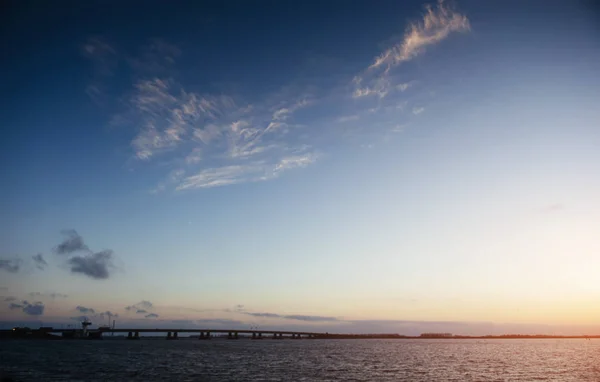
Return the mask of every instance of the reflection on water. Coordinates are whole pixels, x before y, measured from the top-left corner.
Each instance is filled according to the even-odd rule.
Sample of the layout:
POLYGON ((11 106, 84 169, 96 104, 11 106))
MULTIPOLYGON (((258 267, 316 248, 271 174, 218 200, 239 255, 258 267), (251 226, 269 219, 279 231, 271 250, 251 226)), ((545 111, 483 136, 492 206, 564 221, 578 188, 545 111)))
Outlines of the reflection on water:
POLYGON ((186 340, 172 341, 147 340, 135 341, 0 341, 0 369, 18 381, 68 380, 73 381, 135 380, 140 381, 210 381, 214 380, 315 381, 341 380, 350 381, 533 381, 600 381, 600 340, 553 340, 314 340, 292 341, 229 341, 225 340, 203 341, 186 340))

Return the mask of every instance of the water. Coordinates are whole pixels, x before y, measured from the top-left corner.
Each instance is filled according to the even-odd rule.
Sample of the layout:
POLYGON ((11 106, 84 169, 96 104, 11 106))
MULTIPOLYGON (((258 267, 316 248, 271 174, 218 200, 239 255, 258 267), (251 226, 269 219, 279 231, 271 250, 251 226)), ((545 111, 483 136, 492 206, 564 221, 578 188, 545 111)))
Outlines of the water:
POLYGON ((17 381, 44 381, 53 380, 76 381, 165 381, 245 381, 250 380, 273 381, 472 381, 600 381, 600 340, 537 339, 533 340, 293 340, 234 341, 220 340, 204 341, 183 339, 178 341, 152 340, 129 341, 123 340, 88 341, 0 341, 0 369, 17 381))

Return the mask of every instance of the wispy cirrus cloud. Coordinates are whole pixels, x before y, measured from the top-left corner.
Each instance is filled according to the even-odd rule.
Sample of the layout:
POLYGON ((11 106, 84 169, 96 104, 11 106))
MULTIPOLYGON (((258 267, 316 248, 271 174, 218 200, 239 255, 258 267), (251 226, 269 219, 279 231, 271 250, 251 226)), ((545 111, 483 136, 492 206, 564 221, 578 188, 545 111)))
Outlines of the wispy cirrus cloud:
MULTIPOLYGON (((132 142, 136 157, 147 162, 157 156, 172 154, 182 158, 182 167, 196 168, 195 173, 183 178, 170 174, 154 191, 162 191, 172 185, 178 191, 194 188, 208 188, 252 181, 261 181, 275 178, 283 168, 279 164, 288 160, 290 143, 283 138, 293 126, 290 122, 295 112, 309 105, 309 101, 302 99, 281 107, 273 107, 271 112, 268 107, 238 107, 232 97, 203 95, 187 91, 174 81, 155 78, 138 83, 131 102, 132 115, 139 119, 141 128, 132 142)), ((174 170, 180 175, 190 170, 182 168, 174 170)), ((309 158, 317 158, 312 153, 309 158)))
POLYGON ((237 165, 206 169, 195 175, 186 178, 177 186, 177 190, 182 190, 198 188, 205 188, 229 185, 246 182, 252 182, 268 180, 276 178, 283 172, 290 169, 305 167, 317 161, 318 155, 314 153, 308 153, 303 155, 297 155, 282 157, 278 162, 272 163, 268 163, 263 161, 251 163, 246 165, 237 165))
MULTIPOLYGON (((312 103, 305 93, 248 102, 235 95, 191 91, 179 81, 175 65, 182 52, 178 47, 161 39, 152 40, 133 55, 121 52, 100 38, 93 37, 82 48, 83 54, 92 61, 96 72, 107 78, 112 75, 115 67, 127 67, 132 73, 133 83, 130 91, 120 98, 125 99, 123 111, 112 117, 113 124, 130 126, 136 129, 131 145, 135 159, 144 162, 151 162, 155 160, 169 160, 173 165, 169 174, 151 191, 155 193, 171 189, 182 190, 196 187, 190 185, 198 184, 200 188, 213 187, 250 181, 259 181, 275 178, 268 171, 277 166, 280 161, 289 155, 289 149, 294 147, 294 142, 284 137, 299 126, 294 121, 294 113, 312 103), (187 178, 172 176, 173 171, 185 170, 187 178), (113 57, 117 57, 117 65, 113 64, 113 57)), ((89 93, 102 92, 95 80, 90 86, 89 93)))
POLYGON ((372 69, 384 66, 393 66, 412 59, 423 52, 427 46, 436 44, 448 37, 450 33, 455 32, 470 31, 470 24, 468 18, 464 15, 457 12, 443 2, 443 0, 439 0, 436 6, 427 5, 425 14, 422 20, 419 22, 409 24, 402 42, 388 49, 375 59, 373 64, 368 68, 372 69))
POLYGON ((427 5, 424 15, 419 21, 410 22, 401 41, 395 45, 387 49, 375 58, 372 64, 365 70, 354 78, 353 83, 355 88, 352 94, 353 98, 360 98, 375 96, 382 98, 389 94, 407 91, 411 82, 403 82, 402 79, 392 73, 393 69, 425 52, 426 48, 441 42, 454 32, 466 32, 470 30, 470 23, 467 17, 456 10, 442 0, 439 0, 435 6, 427 5))
MULTIPOLYGON (((388 113, 389 119, 396 119, 386 130, 393 130, 398 123, 396 114, 403 113, 414 117, 423 106, 416 107, 398 108, 398 99, 386 104, 391 95, 401 95, 414 85, 413 79, 391 74, 393 69, 421 54, 427 48, 446 39, 451 33, 470 30, 469 19, 440 0, 436 5, 427 7, 423 17, 407 26, 402 41, 381 53, 342 90, 321 89, 311 84, 299 85, 293 79, 287 84, 281 84, 280 91, 246 97, 233 92, 202 91, 186 82, 176 68, 177 61, 184 53, 179 47, 163 40, 152 40, 134 55, 119 53, 109 45, 104 46, 97 40, 85 47, 90 58, 97 59, 93 52, 105 52, 101 56, 118 56, 132 72, 132 82, 130 90, 120 96, 122 111, 112 118, 115 124, 130 126, 134 133, 130 141, 134 165, 146 166, 159 161, 164 172, 149 192, 182 191, 272 180, 291 170, 307 167, 321 159, 323 151, 318 146, 334 134, 327 121, 342 123, 360 119, 373 131, 386 123, 379 116, 388 113)), ((337 129, 355 128, 347 125, 337 129)), ((343 134, 354 134, 345 130, 343 134)))

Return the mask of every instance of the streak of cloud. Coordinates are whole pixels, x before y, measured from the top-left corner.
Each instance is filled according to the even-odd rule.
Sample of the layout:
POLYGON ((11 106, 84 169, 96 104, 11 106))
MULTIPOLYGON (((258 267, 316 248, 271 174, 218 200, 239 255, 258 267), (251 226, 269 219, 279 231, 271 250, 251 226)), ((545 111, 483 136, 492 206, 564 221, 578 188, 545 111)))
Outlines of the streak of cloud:
POLYGON ((228 166, 203 170, 200 173, 184 178, 181 183, 177 186, 177 190, 183 190, 199 188, 207 188, 223 186, 246 182, 255 182, 268 180, 276 178, 283 172, 290 169, 305 167, 315 162, 319 158, 318 154, 312 152, 298 155, 282 157, 278 162, 269 164, 262 162, 258 162, 246 165, 228 166))
POLYGON ((377 57, 374 62, 370 67, 371 69, 380 67, 385 65, 390 66, 397 65, 401 63, 412 59, 424 51, 427 46, 435 44, 447 38, 450 33, 455 32, 470 31, 470 24, 467 17, 455 11, 446 5, 443 0, 440 0, 435 7, 427 5, 425 15, 421 21, 409 25, 401 43, 387 50, 377 57))
POLYGON ((337 317, 324 316, 302 315, 289 315, 267 312, 250 312, 243 310, 237 311, 237 312, 245 315, 262 318, 279 318, 283 319, 310 322, 335 322, 340 321, 337 317))
POLYGON ((27 294, 31 297, 40 297, 38 298, 50 297, 51 299, 64 298, 68 298, 68 295, 54 292, 50 293, 35 292, 31 292, 27 294))

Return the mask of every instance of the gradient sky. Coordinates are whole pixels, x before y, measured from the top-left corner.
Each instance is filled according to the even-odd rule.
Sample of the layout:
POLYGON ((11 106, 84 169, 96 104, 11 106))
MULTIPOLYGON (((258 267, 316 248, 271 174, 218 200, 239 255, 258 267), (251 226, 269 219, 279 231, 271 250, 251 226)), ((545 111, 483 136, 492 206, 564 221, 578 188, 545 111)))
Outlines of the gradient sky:
POLYGON ((41 2, 9 1, 2 13, 0 180, 0 320, 9 323, 32 320, 64 324, 83 315, 97 323, 118 314, 118 321, 153 327, 181 325, 298 328, 411 334, 434 329, 459 333, 600 331, 600 27, 597 8, 584 1, 444 1, 212 2, 190 3, 77 1, 41 2))

